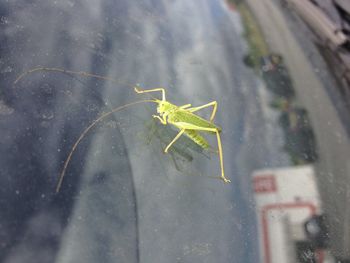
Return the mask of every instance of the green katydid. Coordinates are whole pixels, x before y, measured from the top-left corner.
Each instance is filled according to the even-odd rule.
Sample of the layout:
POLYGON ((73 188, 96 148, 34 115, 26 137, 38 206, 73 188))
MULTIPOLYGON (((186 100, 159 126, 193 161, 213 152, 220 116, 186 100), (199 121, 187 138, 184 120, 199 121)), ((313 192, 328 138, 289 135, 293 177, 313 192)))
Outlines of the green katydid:
POLYGON ((205 149, 209 148, 209 144, 205 138, 201 136, 198 132, 215 133, 217 138, 218 147, 221 171, 221 178, 226 184, 231 181, 225 177, 224 171, 222 147, 220 135, 221 129, 212 122, 215 116, 217 109, 217 102, 213 101, 207 104, 197 107, 191 107, 191 104, 187 104, 182 106, 178 106, 171 103, 166 100, 165 89, 160 88, 145 90, 140 90, 137 86, 133 89, 138 93, 161 92, 162 94, 162 100, 155 99, 154 101, 158 104, 157 111, 158 115, 153 115, 153 117, 159 120, 162 124, 167 125, 168 123, 179 129, 180 131, 164 150, 166 154, 170 147, 184 134, 188 136, 192 140, 203 148, 205 149), (212 106, 213 110, 209 121, 193 113, 197 111, 206 108, 212 106))
MULTIPOLYGON (((187 104, 182 106, 178 106, 167 101, 164 88, 158 88, 146 90, 141 90, 137 87, 134 87, 134 91, 137 93, 161 92, 162 96, 161 100, 157 99, 143 100, 137 101, 115 108, 108 112, 103 114, 92 122, 81 134, 73 146, 65 162, 61 173, 59 177, 59 181, 56 188, 56 192, 59 192, 66 170, 72 156, 78 145, 85 136, 96 124, 112 114, 133 105, 140 104, 138 103, 152 102, 157 104, 157 113, 160 115, 153 115, 153 117, 159 120, 163 125, 171 124, 180 130, 173 140, 168 144, 164 151, 166 154, 170 147, 184 134, 194 142, 204 149, 208 149, 210 146, 206 139, 198 133, 201 132, 212 134, 216 134, 221 171, 221 175, 219 178, 223 180, 225 184, 231 181, 225 177, 224 170, 222 148, 220 134, 221 128, 215 125, 213 122, 217 109, 217 102, 213 101, 207 104, 197 107, 191 107, 191 104, 187 104), (212 106, 213 108, 209 121, 193 113, 195 112, 212 106)), ((14 84, 15 84, 26 75, 38 71, 52 71, 70 74, 74 74, 108 80, 110 81, 117 82, 115 80, 105 77, 90 73, 78 71, 73 71, 57 68, 38 67, 27 71, 22 74, 15 80, 14 84)))

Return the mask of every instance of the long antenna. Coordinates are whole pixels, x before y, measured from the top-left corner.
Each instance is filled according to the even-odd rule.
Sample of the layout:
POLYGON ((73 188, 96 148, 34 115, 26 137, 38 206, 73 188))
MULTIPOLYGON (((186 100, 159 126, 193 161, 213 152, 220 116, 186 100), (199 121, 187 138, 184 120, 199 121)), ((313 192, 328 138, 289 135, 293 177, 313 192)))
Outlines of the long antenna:
POLYGON ((58 193, 61 187, 66 170, 69 163, 74 152, 79 144, 85 136, 90 130, 92 128, 99 122, 101 121, 110 115, 114 113, 124 109, 130 106, 131 106, 142 103, 151 102, 157 103, 156 101, 152 100, 140 100, 138 101, 132 102, 115 108, 108 112, 103 114, 92 122, 81 134, 74 144, 67 158, 64 163, 64 165, 62 171, 59 176, 59 180, 56 189, 56 193, 58 193))
MULTIPOLYGON (((104 119, 110 115, 114 113, 124 109, 130 106, 142 103, 151 102, 158 103, 156 98, 152 100, 141 100, 129 103, 115 108, 108 112, 103 114, 92 122, 80 135, 72 147, 66 159, 62 170, 59 176, 59 180, 56 189, 56 193, 58 193, 61 187, 67 168, 72 156, 76 149, 79 144, 86 135, 96 124, 104 119)), ((126 85, 130 87, 137 88, 129 84, 123 83, 115 79, 83 71, 77 71, 67 70, 62 68, 50 67, 45 67, 39 66, 25 71, 17 77, 13 83, 14 87, 22 78, 32 73, 41 71, 52 72, 56 72, 73 75, 78 75, 86 77, 90 77, 103 80, 106 80, 114 83, 126 85)))
MULTIPOLYGON (((109 81, 116 84, 125 85, 129 87, 134 88, 135 92, 138 88, 140 84, 132 85, 131 85, 121 81, 119 81, 115 79, 100 75, 83 71, 77 71, 67 70, 63 68, 49 67, 43 67, 39 66, 25 71, 17 77, 13 83, 14 87, 21 79, 30 74, 33 73, 41 71, 52 72, 56 72, 71 75, 79 75, 85 77, 90 77, 103 80, 109 81)), ((165 95, 163 90, 162 95, 162 99, 165 100, 165 95)), ((153 98, 151 99, 158 100, 152 96, 149 97, 153 98)))
POLYGON ((57 72, 66 74, 81 75, 79 76, 90 77, 105 80, 120 84, 126 85, 132 87, 134 86, 125 83, 121 83, 121 82, 115 79, 91 73, 82 71, 77 71, 67 70, 62 68, 50 67, 37 67, 26 71, 19 75, 13 83, 15 85, 23 78, 28 75, 35 72, 42 71, 53 72, 57 72))

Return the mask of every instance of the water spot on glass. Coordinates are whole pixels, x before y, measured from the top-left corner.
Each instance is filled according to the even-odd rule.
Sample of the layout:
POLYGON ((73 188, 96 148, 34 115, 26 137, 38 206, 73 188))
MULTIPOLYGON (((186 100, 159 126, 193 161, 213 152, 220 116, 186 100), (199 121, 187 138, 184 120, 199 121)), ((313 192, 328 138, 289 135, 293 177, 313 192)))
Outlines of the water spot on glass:
POLYGON ((67 90, 63 92, 66 96, 73 96, 73 95, 72 91, 68 90, 67 90))
POLYGON ((15 191, 16 195, 19 195, 20 191, 18 190, 15 191))
POLYGON ((13 68, 9 66, 5 67, 5 68, 1 70, 1 73, 9 73, 13 71, 13 68))
POLYGON ((104 125, 107 127, 109 127, 115 129, 117 128, 117 122, 113 120, 109 121, 104 125))
POLYGON ((1 16, 0 19, 0 24, 8 24, 9 22, 7 17, 3 16, 1 16))
POLYGON ((0 115, 9 115, 13 113, 14 111, 14 109, 5 104, 5 102, 1 100, 0 101, 0 115))
POLYGON ((48 128, 50 126, 50 122, 46 121, 42 121, 40 124, 41 127, 44 128, 48 128))
POLYGON ((93 178, 91 182, 93 184, 101 184, 107 181, 105 180, 108 180, 108 175, 106 173, 100 172, 95 174, 94 174, 93 178))
POLYGON ((97 156, 97 155, 101 154, 101 150, 96 150, 93 154, 93 156, 97 156))
POLYGON ((53 90, 52 86, 47 83, 43 83, 40 87, 43 92, 48 95, 49 95, 53 94, 53 90))
POLYGON ((94 104, 89 104, 86 106, 86 110, 92 112, 97 111, 98 110, 98 106, 94 104))
POLYGON ((70 7, 74 7, 75 5, 76 4, 72 1, 69 1, 67 2, 70 7))
POLYGON ((184 251, 184 255, 195 254, 200 256, 204 256, 210 254, 211 252, 211 244, 209 243, 195 243, 193 244, 184 246, 183 251, 184 251))
POLYGON ((54 117, 54 113, 52 111, 48 111, 46 113, 45 111, 42 115, 42 118, 46 120, 50 120, 54 117))

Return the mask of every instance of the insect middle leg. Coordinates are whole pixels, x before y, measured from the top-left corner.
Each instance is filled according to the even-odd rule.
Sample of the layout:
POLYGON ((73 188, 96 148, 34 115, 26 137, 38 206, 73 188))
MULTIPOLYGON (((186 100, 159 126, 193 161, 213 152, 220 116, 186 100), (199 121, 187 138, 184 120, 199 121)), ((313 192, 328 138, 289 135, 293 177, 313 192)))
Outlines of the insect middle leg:
POLYGON ((179 107, 181 109, 186 109, 192 106, 191 104, 186 104, 179 107))
POLYGON ((167 122, 165 118, 161 118, 160 116, 156 115, 152 115, 152 117, 158 119, 163 125, 167 125, 167 122))
POLYGON ((217 103, 216 101, 212 101, 212 102, 206 104, 198 107, 195 107, 187 109, 187 110, 191 112, 195 112, 204 108, 206 108, 212 106, 213 106, 213 110, 211 114, 210 121, 211 123, 214 118, 217 110, 217 103))
POLYGON ((182 129, 168 145, 165 149, 164 152, 167 153, 169 149, 180 137, 185 131, 185 129, 182 129))

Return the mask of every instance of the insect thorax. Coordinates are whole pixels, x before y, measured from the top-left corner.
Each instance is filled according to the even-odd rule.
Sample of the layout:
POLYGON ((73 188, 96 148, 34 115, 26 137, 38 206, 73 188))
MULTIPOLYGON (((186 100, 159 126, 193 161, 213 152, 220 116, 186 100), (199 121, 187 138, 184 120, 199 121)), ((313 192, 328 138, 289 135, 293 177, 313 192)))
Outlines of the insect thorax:
POLYGON ((178 110, 178 106, 175 105, 166 101, 159 101, 157 109, 157 111, 160 115, 164 115, 162 114, 166 113, 168 114, 176 110, 177 108, 178 110))

